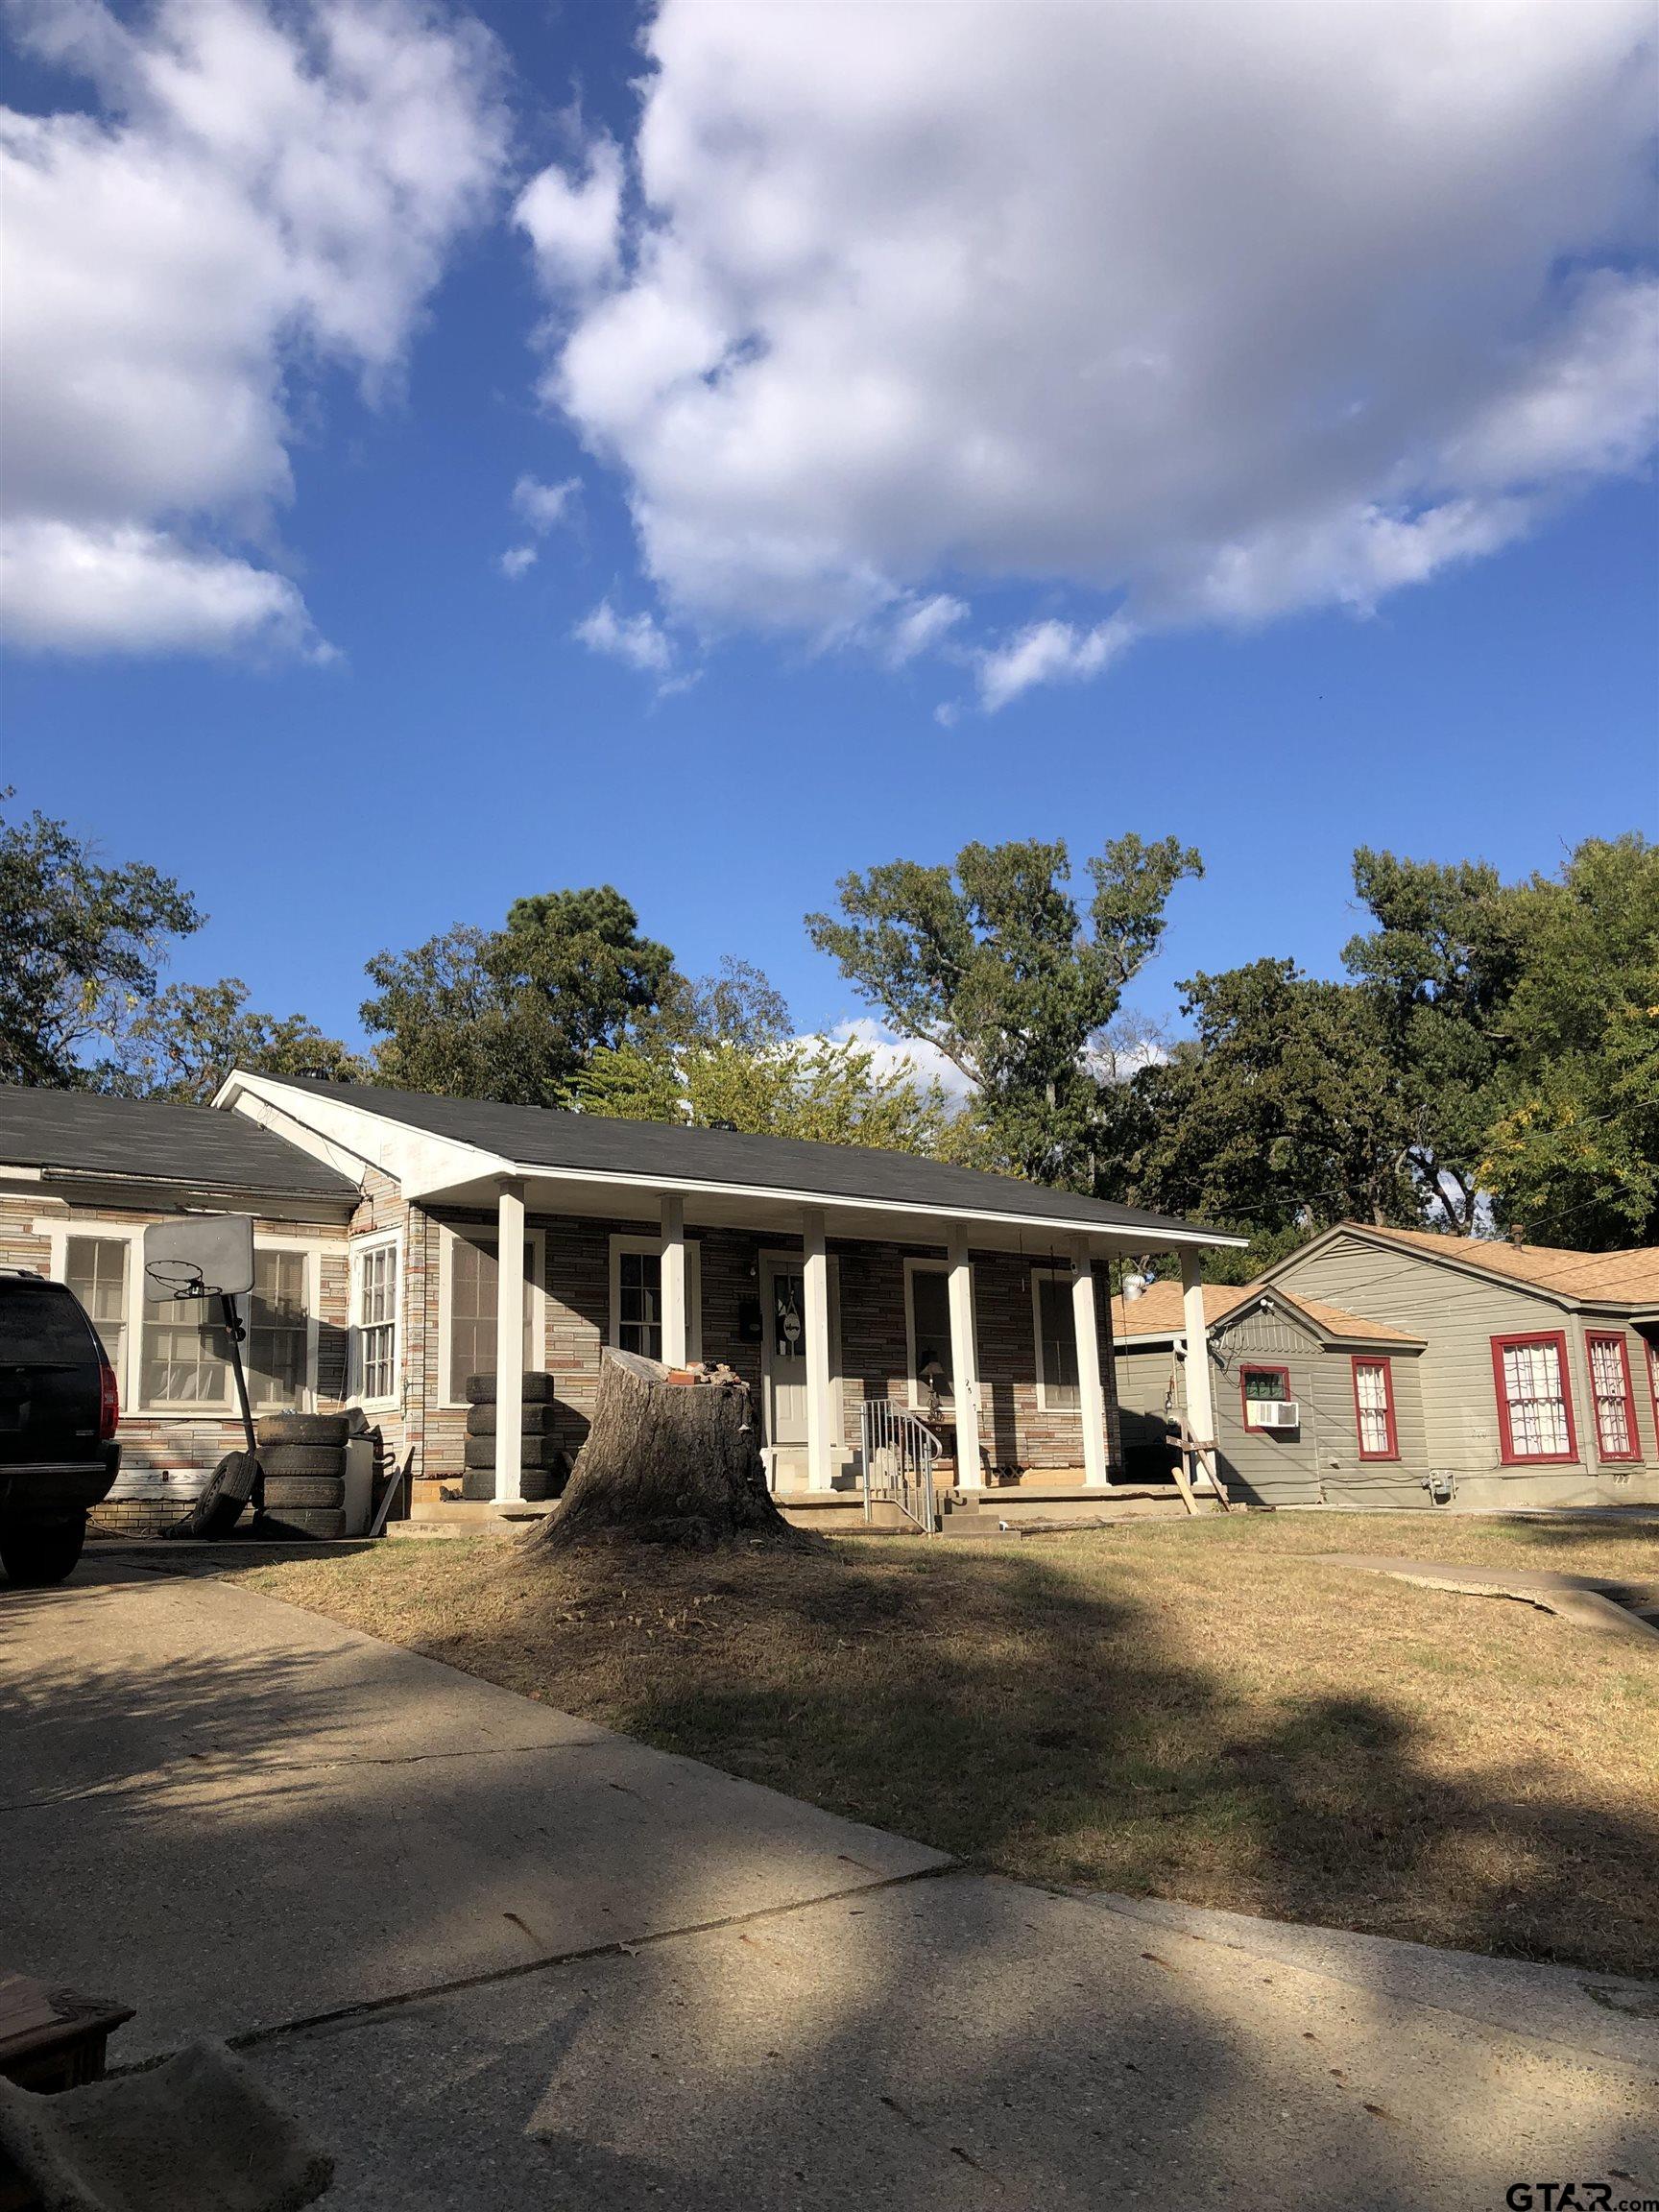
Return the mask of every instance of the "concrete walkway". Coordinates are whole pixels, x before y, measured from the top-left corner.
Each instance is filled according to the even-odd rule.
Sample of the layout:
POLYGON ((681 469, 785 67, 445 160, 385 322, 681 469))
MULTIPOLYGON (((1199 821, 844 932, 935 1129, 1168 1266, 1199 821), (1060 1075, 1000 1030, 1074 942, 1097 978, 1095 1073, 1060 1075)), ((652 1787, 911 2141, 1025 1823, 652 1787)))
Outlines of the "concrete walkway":
POLYGON ((1511 1965, 1143 1901, 1058 1895, 940 1867, 937 1855, 643 1747, 241 1590, 94 1564, 61 1593, 0 1593, 3 1958, 29 1972, 108 1989, 141 2008, 111 2052, 122 2062, 206 2029, 238 2036, 251 2065, 337 2152, 341 2212, 675 2207, 677 2212, 1104 2206, 1499 2207, 1515 2180, 1606 2181, 1613 2202, 1659 2195, 1659 1991, 1603 1976, 1511 1965))

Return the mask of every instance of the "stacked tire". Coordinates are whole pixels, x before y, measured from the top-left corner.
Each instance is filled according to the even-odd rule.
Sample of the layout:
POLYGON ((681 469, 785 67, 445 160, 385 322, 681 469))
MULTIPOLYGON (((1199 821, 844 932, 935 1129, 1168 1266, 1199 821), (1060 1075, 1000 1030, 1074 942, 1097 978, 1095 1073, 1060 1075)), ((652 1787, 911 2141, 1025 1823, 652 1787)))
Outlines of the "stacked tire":
MULTIPOLYGON (((522 1497, 531 1502, 560 1495, 567 1469, 566 1457, 555 1441, 556 1409, 552 1376, 545 1373, 526 1372, 522 1380, 521 1444, 522 1497)), ((490 1375, 469 1377, 465 1384, 469 1407, 462 1488, 464 1499, 493 1500, 495 1489, 495 1439, 497 1431, 496 1380, 490 1375)))
POLYGON ((270 1536, 336 1539, 346 1535, 345 1488, 345 1452, 349 1419, 344 1414, 284 1413, 270 1416, 258 1426, 259 1460, 264 1476, 264 1512, 259 1533, 270 1536))

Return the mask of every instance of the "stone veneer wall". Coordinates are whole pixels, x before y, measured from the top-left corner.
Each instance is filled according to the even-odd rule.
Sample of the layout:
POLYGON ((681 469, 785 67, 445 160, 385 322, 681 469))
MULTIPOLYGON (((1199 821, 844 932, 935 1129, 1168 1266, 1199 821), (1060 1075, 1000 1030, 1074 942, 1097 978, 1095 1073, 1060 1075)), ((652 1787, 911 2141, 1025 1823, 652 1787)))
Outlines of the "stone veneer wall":
MULTIPOLYGON (((974 1260, 979 1357, 987 1407, 986 1443, 993 1464, 1072 1470, 1082 1466, 1082 1437, 1077 1411, 1038 1409, 1030 1259, 981 1253, 974 1260)), ((610 1237, 652 1235, 649 1223, 531 1216, 526 1226, 545 1235, 545 1337, 539 1363, 555 1377, 557 1440, 573 1458, 585 1435, 610 1324, 610 1237)), ((883 1395, 900 1407, 908 1404, 904 1256, 942 1258, 942 1248, 905 1247, 830 1239, 840 1277, 841 1390, 844 1442, 856 1444, 859 1402, 883 1395)), ((493 1229, 493 1214, 445 1211, 440 1217, 414 1213, 408 1232, 408 1341, 424 1343, 424 1358, 412 1361, 403 1433, 418 1445, 418 1473, 455 1479, 462 1469, 466 1408, 442 1405, 438 1297, 441 1224, 493 1229)), ((701 1248, 702 1346, 705 1358, 725 1359, 759 1392, 762 1346, 738 1336, 740 1300, 758 1295, 758 1254, 800 1250, 797 1237, 695 1229, 687 1234, 701 1248)), ((1120 1470, 1121 1455, 1104 1265, 1096 1274, 1096 1308, 1111 1468, 1120 1470)))

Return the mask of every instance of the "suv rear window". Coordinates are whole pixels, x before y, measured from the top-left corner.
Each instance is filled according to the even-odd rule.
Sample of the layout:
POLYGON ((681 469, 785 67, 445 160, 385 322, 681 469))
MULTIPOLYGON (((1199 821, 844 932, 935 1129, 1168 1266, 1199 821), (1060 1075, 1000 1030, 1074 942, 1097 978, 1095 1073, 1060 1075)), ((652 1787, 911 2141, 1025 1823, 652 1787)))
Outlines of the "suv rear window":
POLYGON ((81 1366, 95 1358, 85 1319, 74 1297, 61 1286, 38 1278, 0 1278, 0 1365, 28 1362, 70 1362, 81 1366))

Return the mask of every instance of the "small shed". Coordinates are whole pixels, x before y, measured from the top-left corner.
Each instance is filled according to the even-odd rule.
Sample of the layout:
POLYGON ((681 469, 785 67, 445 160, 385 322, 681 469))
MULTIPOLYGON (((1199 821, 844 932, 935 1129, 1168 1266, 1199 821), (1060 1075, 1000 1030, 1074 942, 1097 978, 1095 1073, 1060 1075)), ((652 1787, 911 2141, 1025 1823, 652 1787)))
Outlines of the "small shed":
MULTIPOLYGON (((1418 1367, 1427 1340, 1276 1286, 1207 1286, 1204 1298, 1218 1460, 1229 1490, 1246 1503, 1266 1506, 1329 1504, 1397 1508, 1431 1504, 1418 1367)), ((1186 1340, 1181 1285, 1173 1281, 1150 1283, 1139 1295, 1113 1300, 1112 1325, 1126 1476, 1133 1481, 1166 1478, 1187 1412, 1186 1340)))

